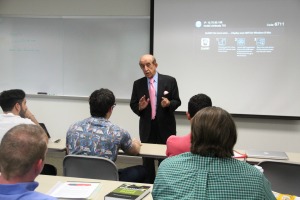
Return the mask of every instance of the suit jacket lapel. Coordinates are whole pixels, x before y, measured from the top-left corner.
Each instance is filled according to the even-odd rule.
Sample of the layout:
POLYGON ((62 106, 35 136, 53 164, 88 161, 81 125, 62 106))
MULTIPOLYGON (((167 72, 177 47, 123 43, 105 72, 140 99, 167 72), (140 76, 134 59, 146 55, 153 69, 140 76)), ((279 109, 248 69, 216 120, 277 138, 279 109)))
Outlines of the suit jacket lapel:
POLYGON ((157 94, 157 105, 160 105, 161 100, 163 95, 164 87, 165 83, 163 78, 159 73, 158 76, 158 82, 157 91, 158 89, 157 94))
POLYGON ((144 81, 143 79, 141 90, 142 88, 143 94, 147 95, 146 96, 146 99, 150 98, 149 94, 148 85, 148 81, 147 77, 144 77, 144 81))

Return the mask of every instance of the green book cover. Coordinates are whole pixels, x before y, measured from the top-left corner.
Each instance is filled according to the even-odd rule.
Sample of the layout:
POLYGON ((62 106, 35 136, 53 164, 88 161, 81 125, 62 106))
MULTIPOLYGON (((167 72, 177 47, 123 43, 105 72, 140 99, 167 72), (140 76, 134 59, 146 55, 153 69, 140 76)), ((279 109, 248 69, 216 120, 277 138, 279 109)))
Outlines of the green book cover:
POLYGON ((123 184, 114 190, 110 193, 105 196, 105 200, 124 199, 132 199, 137 200, 141 199, 149 193, 150 191, 151 186, 136 184, 125 183, 123 184))

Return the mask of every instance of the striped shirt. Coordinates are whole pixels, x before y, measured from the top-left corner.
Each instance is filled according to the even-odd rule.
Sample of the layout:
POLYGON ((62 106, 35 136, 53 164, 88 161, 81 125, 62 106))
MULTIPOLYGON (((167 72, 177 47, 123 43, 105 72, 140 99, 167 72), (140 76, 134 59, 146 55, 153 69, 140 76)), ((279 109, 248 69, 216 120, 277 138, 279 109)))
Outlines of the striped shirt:
POLYGON ((215 200, 219 199, 242 200, 252 199, 259 200, 269 199, 276 200, 271 190, 270 184, 263 174, 259 170, 247 163, 231 158, 203 157, 189 152, 174 156, 166 159, 160 164, 154 184, 153 193, 153 198, 159 200, 189 199, 197 200, 195 199, 215 200))

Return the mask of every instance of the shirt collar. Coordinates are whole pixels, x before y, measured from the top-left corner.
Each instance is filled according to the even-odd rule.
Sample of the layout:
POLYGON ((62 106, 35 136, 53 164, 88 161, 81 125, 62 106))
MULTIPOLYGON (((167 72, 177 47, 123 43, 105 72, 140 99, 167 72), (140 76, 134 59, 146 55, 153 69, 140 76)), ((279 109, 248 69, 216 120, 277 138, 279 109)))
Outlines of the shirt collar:
MULTIPOLYGON (((154 83, 156 83, 158 82, 158 75, 157 71, 153 77, 154 81, 154 83)), ((148 77, 147 80, 148 78, 148 83, 150 83, 150 79, 148 77)))

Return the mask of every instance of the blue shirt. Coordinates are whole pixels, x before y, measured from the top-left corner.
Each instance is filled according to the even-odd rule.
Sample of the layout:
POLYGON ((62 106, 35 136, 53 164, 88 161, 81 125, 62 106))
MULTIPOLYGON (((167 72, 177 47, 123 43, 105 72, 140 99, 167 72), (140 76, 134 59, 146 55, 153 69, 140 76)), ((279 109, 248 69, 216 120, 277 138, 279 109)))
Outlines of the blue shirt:
POLYGON ((126 130, 122 129, 118 126, 113 124, 105 118, 99 117, 100 118, 92 117, 88 118, 71 125, 67 133, 66 140, 66 145, 69 150, 69 154, 82 155, 87 155, 94 156, 105 157, 114 161, 117 159, 118 152, 120 147, 124 151, 128 150, 132 145, 132 141, 130 135, 126 130))
POLYGON ((33 191, 37 188, 38 184, 38 183, 34 181, 35 182, 29 182, 13 184, 0 184, 0 199, 3 200, 56 200, 56 198, 37 192, 33 191))

